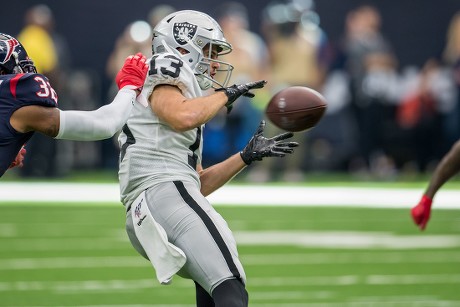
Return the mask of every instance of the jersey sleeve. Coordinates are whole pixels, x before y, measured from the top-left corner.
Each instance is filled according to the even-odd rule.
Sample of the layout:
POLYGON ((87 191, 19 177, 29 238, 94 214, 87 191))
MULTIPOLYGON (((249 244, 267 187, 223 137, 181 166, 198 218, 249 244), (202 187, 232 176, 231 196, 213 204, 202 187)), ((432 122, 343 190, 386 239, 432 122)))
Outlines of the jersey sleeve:
POLYGON ((194 75, 189 66, 184 64, 184 63, 177 55, 165 53, 153 56, 149 62, 149 72, 144 85, 145 96, 149 98, 151 94, 156 86, 162 84, 177 86, 183 93, 187 90, 187 84, 192 84, 194 75))
POLYGON ((58 97, 56 92, 51 85, 47 77, 43 75, 39 74, 25 74, 21 75, 18 75, 14 78, 10 80, 10 90, 13 97, 19 101, 24 105, 39 105, 51 107, 57 107, 58 103, 58 97))

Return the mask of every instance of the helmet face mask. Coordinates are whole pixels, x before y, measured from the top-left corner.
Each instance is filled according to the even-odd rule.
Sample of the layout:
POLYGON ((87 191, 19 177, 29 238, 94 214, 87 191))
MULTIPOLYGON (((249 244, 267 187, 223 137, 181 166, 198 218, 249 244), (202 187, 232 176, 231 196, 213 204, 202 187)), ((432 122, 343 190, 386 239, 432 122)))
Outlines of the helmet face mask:
POLYGON ((217 60, 218 56, 226 54, 232 51, 232 47, 226 40, 220 27, 216 21, 209 16, 200 12, 188 10, 173 13, 165 17, 153 30, 154 34, 152 44, 152 50, 154 54, 172 51, 180 56, 185 63, 190 66, 196 77, 201 89, 205 90, 210 88, 215 85, 222 87, 226 86, 230 78, 233 67, 230 63, 217 60), (226 75, 220 79, 224 80, 221 84, 211 76, 211 68, 212 62, 218 63, 219 68, 216 73, 220 75, 226 75))
POLYGON ((11 36, 6 34, 0 33, 0 74, 7 74, 30 73, 38 73, 34 65, 32 60, 29 58, 27 53, 23 46, 15 38, 11 36))

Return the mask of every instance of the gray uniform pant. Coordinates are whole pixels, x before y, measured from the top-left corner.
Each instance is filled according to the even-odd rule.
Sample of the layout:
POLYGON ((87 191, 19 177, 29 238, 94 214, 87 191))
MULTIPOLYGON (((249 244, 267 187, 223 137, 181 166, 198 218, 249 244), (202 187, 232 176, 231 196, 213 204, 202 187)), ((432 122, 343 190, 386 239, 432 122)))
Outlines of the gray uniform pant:
MULTIPOLYGON (((187 261, 178 274, 185 278, 190 278, 197 282, 207 291, 211 294, 215 287, 224 281, 233 278, 240 279, 245 285, 246 281, 245 272, 239 259, 235 239, 226 222, 201 193, 196 184, 179 181, 160 183, 146 190, 146 203, 153 217, 166 231, 169 242, 180 248, 187 257, 187 261)), ((133 246, 141 255, 148 258, 136 236, 132 222, 131 213, 129 208, 126 218, 126 231, 133 246)))

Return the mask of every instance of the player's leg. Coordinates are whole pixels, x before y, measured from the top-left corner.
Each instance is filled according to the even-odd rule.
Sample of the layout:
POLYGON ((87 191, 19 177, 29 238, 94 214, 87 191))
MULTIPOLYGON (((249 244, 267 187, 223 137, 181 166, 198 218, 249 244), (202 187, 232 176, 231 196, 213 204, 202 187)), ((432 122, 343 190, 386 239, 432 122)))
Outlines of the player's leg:
POLYGON ((197 307, 244 307, 248 306, 248 294, 243 284, 240 280, 234 279, 228 279, 221 283, 214 289, 212 293, 212 297, 207 291, 196 282, 195 281, 196 293, 196 301, 197 307))
POLYGON ((213 290, 212 295, 216 307, 244 307, 248 306, 248 294, 243 283, 239 280, 235 279, 228 279, 220 284, 213 290))
POLYGON ((202 287, 196 282, 195 281, 196 295, 196 301, 197 307, 215 307, 214 301, 210 294, 202 287))
MULTIPOLYGON (((179 275, 184 276, 183 271, 191 278, 200 284, 207 293, 212 293, 213 289, 226 280, 231 279, 237 279, 245 281, 245 274, 238 256, 235 240, 226 222, 214 209, 200 192, 199 187, 195 184, 184 182, 172 182, 154 186, 146 191, 146 197, 147 203, 155 219, 166 231, 169 241, 181 249, 187 255, 187 260, 179 275)), ((241 291, 236 291, 235 296, 242 296, 241 291)))

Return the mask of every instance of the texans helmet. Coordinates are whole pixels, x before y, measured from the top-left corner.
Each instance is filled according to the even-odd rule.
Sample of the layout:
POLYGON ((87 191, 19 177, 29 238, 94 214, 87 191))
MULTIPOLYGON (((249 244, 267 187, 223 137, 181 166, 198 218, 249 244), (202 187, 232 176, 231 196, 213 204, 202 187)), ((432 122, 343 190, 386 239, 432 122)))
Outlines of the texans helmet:
POLYGON ((4 75, 5 74, 32 73, 37 73, 36 67, 34 66, 33 61, 29 58, 27 53, 25 49, 19 41, 13 37, 4 33, 0 33, 0 74, 4 75))

